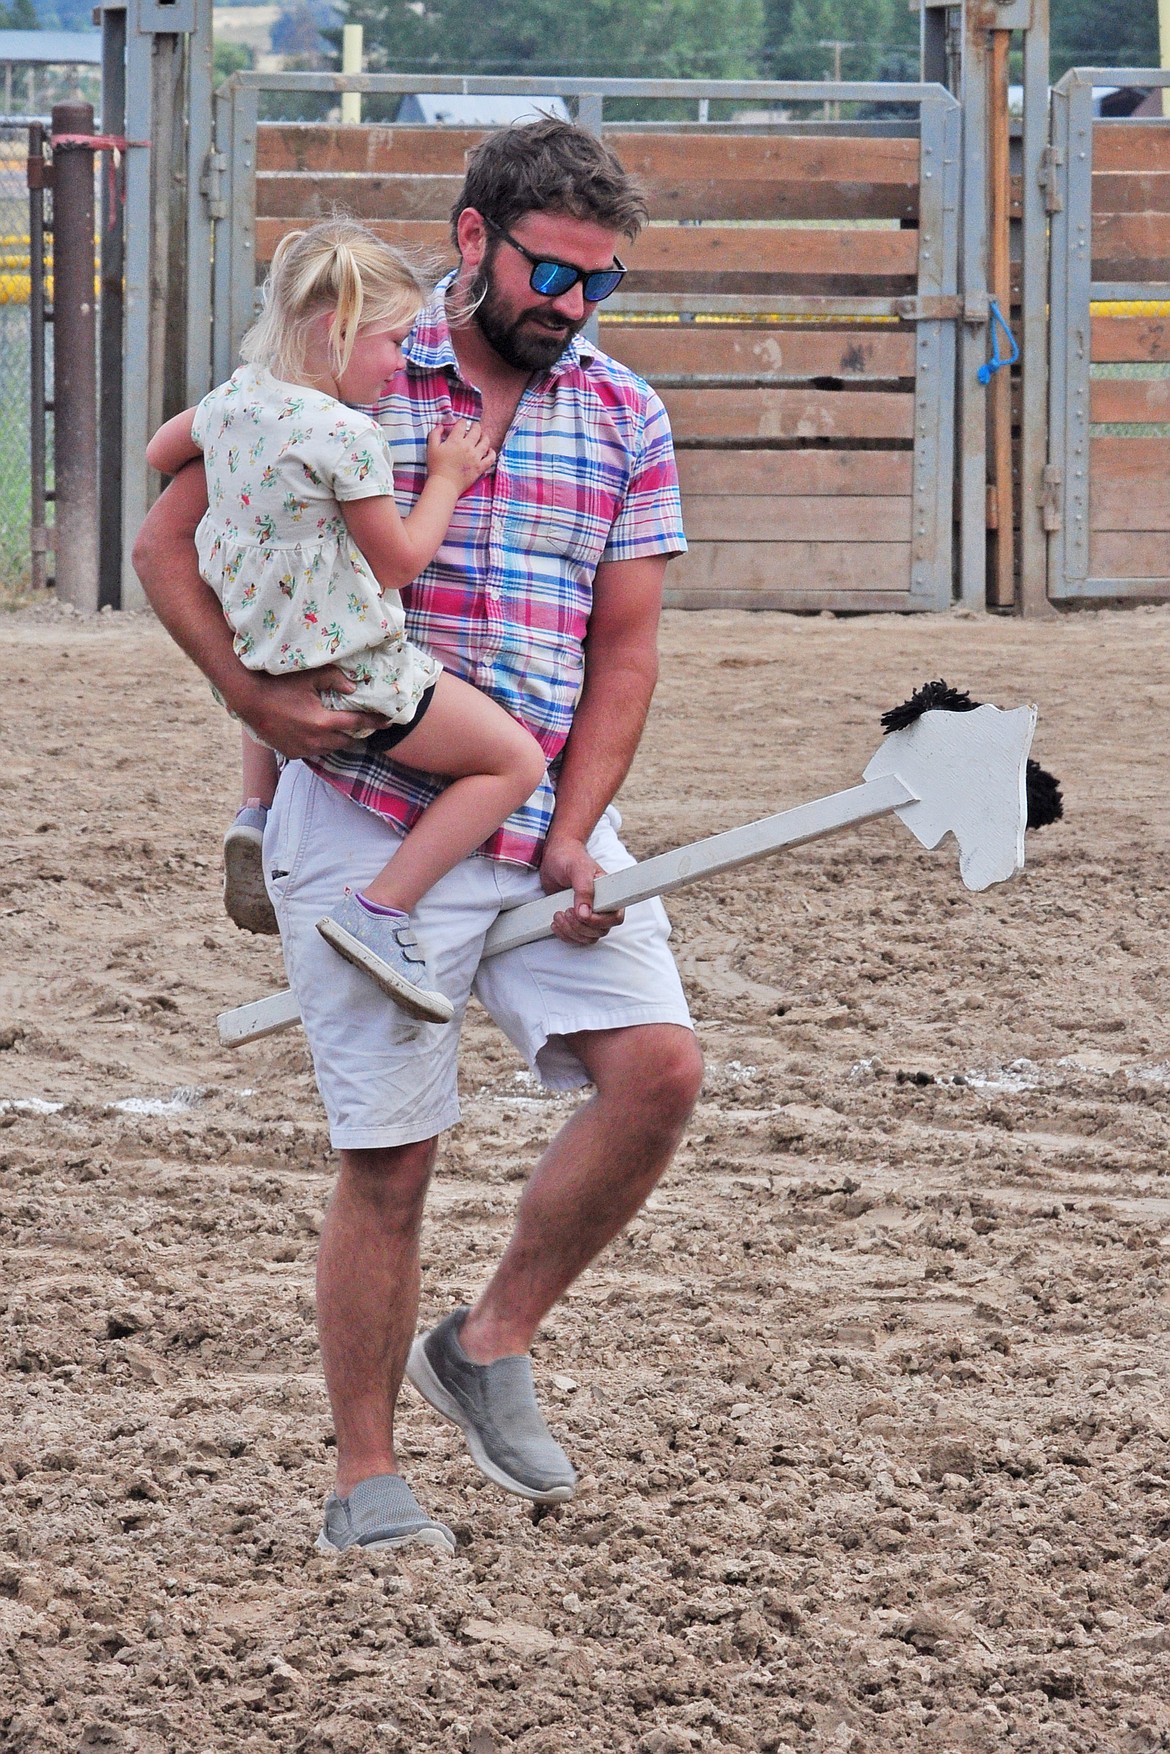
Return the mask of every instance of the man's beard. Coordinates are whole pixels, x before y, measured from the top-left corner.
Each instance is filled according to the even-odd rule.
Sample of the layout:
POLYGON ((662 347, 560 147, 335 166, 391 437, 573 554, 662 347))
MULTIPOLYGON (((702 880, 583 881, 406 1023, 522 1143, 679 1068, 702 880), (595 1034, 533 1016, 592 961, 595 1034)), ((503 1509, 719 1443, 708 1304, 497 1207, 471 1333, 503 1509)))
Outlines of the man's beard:
POLYGON ((527 371, 547 370, 555 364, 574 335, 584 327, 585 317, 578 323, 566 322, 549 310, 528 310, 517 316, 508 310, 495 284, 491 271, 495 253, 495 241, 476 272, 467 291, 474 308, 473 320, 491 347, 505 363, 515 369, 527 371))

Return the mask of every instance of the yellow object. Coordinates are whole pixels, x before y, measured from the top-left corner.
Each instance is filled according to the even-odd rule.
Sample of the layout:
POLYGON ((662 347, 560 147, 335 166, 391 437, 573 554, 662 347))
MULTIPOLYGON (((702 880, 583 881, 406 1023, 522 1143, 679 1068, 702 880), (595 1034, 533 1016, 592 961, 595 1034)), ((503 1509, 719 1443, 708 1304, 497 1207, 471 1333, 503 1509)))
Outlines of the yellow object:
MULTIPOLYGON (((343 74, 361 73, 363 69, 363 26, 347 24, 342 27, 342 39, 341 70, 343 74)), ((361 120, 361 94, 354 92, 341 95, 340 117, 342 124, 358 124, 361 120)))

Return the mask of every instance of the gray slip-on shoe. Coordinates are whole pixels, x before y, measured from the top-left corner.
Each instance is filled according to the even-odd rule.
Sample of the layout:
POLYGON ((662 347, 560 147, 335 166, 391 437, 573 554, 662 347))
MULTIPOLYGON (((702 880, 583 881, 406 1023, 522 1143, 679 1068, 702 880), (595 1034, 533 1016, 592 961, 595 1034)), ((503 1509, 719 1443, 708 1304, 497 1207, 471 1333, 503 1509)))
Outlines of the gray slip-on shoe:
POLYGON ((536 1400, 530 1358, 526 1355, 509 1356, 483 1366, 468 1359, 457 1339, 469 1306, 460 1306, 434 1328, 414 1341, 405 1371, 410 1382, 435 1409, 463 1432, 473 1460, 487 1478, 511 1493, 538 1503, 562 1503, 572 1498, 577 1478, 568 1458, 547 1429, 536 1400))
POLYGON ((331 1491, 325 1503, 324 1526, 315 1544, 320 1553, 338 1555, 355 1546, 370 1551, 402 1548, 409 1545, 427 1546, 450 1556, 456 1551, 455 1537, 448 1527, 427 1517, 404 1479, 395 1473, 371 1477, 358 1483, 344 1500, 331 1491))
POLYGON ((224 907, 228 915, 239 928, 255 934, 278 935, 279 925, 265 885, 262 850, 268 808, 262 805, 244 805, 238 812, 224 839, 224 907))

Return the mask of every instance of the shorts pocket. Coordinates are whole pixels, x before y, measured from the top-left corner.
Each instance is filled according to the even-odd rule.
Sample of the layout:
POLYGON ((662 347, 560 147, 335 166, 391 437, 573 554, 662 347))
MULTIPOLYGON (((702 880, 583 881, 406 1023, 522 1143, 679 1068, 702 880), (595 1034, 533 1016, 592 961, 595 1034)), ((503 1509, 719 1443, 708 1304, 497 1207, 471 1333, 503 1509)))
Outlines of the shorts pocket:
POLYGON ((288 899, 301 873, 310 836, 320 783, 302 763, 289 763, 281 772, 277 795, 267 826, 263 852, 266 884, 274 901, 288 899))

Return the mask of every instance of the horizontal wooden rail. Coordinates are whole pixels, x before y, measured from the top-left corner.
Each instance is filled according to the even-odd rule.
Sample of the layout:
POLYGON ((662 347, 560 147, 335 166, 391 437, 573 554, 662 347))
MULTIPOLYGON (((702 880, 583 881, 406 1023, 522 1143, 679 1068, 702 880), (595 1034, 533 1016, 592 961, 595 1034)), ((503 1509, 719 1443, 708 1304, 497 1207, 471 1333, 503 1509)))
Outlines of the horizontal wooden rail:
POLYGON ((1146 316, 1094 316, 1091 327, 1091 358, 1094 363, 1143 362, 1170 362, 1170 318, 1146 316))
POLYGON ((888 594, 906 593, 910 574, 910 544, 896 542, 871 544, 825 540, 794 541, 773 544, 732 540, 694 543, 686 554, 671 562, 667 577, 668 589, 677 596, 682 591, 707 592, 711 602, 724 601, 728 592, 798 595, 810 600, 827 591, 854 593, 879 607, 888 606, 888 594))
POLYGON ((683 496, 700 495, 822 496, 829 499, 880 496, 903 497, 911 493, 913 460, 909 451, 863 450, 683 450, 677 459, 683 496))
POLYGON ((886 439, 909 440, 913 435, 913 397, 909 393, 783 389, 721 389, 663 390, 662 395, 676 436, 683 441, 694 438, 779 439, 886 439))
POLYGON ((885 543, 909 543, 911 536, 911 499, 888 496, 858 496, 827 501, 824 496, 710 495, 689 495, 685 510, 685 526, 689 542, 725 541, 783 543, 795 541, 823 541, 829 534, 836 542, 885 543))
MULTIPOLYGON (((917 233, 876 227, 831 228, 695 226, 650 226, 624 252, 634 280, 643 275, 693 283, 698 277, 711 276, 729 280, 738 275, 773 278, 910 280, 917 270, 917 233)), ((431 221, 371 221, 371 229, 394 244, 447 261, 455 260, 447 227, 431 221)), ((302 223, 294 218, 258 218, 256 225, 257 261, 269 263, 281 237, 302 223)))
POLYGON ((853 379, 913 377, 915 369, 914 340, 911 334, 894 332, 757 329, 601 324, 599 342, 605 350, 651 380, 662 373, 784 373, 797 376, 829 376, 853 379))
POLYGON ((1089 576, 1155 579, 1170 575, 1170 530, 1138 532, 1104 531, 1090 533, 1089 576))
POLYGON ((1090 417, 1093 422, 1108 423, 1170 423, 1170 378, 1148 379, 1108 378, 1093 380, 1090 387, 1090 417))

